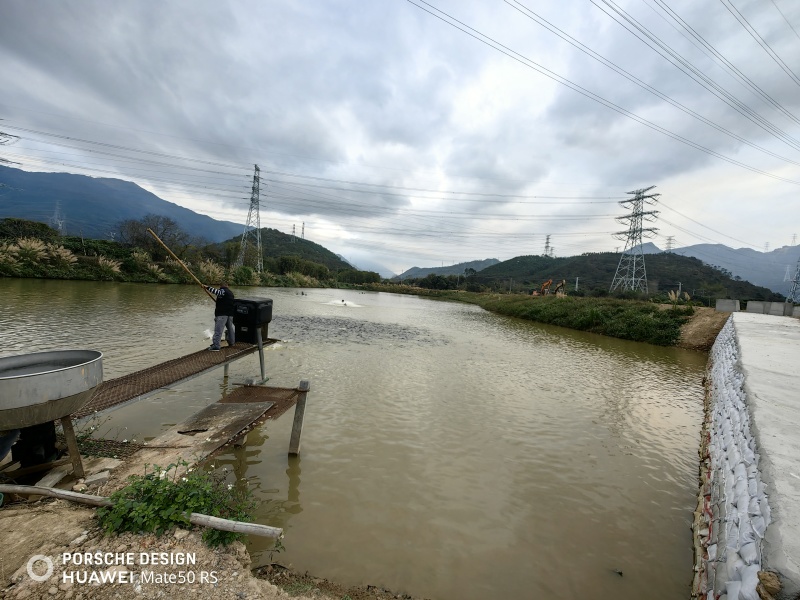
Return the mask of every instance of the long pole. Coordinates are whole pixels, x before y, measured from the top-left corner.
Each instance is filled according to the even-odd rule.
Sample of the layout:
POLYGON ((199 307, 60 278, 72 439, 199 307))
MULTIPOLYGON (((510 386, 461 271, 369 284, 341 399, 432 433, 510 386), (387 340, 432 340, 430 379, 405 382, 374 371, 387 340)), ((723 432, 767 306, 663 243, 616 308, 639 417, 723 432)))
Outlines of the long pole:
POLYGON ((165 249, 186 271, 194 280, 207 294, 210 298, 216 301, 216 297, 210 292, 206 288, 192 272, 186 266, 170 249, 152 230, 148 228, 147 230, 161 245, 165 249))

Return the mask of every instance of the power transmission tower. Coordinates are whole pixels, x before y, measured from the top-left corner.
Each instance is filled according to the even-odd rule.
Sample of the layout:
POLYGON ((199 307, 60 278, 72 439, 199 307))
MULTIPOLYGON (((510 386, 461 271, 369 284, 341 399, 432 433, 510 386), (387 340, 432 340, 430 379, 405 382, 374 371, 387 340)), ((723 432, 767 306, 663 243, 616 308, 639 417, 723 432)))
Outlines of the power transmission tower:
POLYGON ((302 225, 301 234, 301 239, 305 240, 304 235, 305 224, 303 221, 302 225))
POLYGON ((800 302, 800 259, 798 259, 797 267, 796 268, 794 278, 791 283, 790 291, 787 297, 786 301, 793 303, 800 302))
POLYGON ((796 245, 797 238, 797 234, 796 233, 792 235, 792 239, 791 244, 792 246, 796 245))
POLYGON ((619 287, 624 291, 637 291, 648 292, 644 255, 642 247, 642 238, 652 236, 658 228, 648 227, 643 227, 644 222, 654 220, 659 211, 645 210, 647 206, 654 204, 660 194, 645 194, 656 186, 645 188, 626 193, 633 194, 634 198, 621 201, 618 203, 625 208, 630 209, 630 213, 616 219, 621 223, 628 225, 628 229, 614 234, 620 240, 625 239, 626 243, 616 272, 610 288, 612 292, 619 287))
POLYGON ((61 216, 60 211, 60 200, 57 200, 53 217, 51 219, 51 224, 54 229, 58 230, 60 236, 64 236, 65 223, 65 219, 61 216))
POLYGON ((665 251, 669 253, 673 250, 674 246, 674 236, 667 236, 666 243, 666 249, 665 251))
POLYGON ((786 265, 786 268, 784 277, 783 281, 786 282, 786 281, 790 281, 791 274, 790 269, 791 269, 790 265, 786 265))
POLYGON ((293 244, 296 240, 296 226, 297 225, 293 224, 292 229, 292 237, 291 241, 293 244))
POLYGON ((544 251, 544 256, 548 257, 551 253, 552 249, 550 243, 550 236, 551 238, 550 234, 546 235, 546 239, 544 251))
POLYGON ((767 253, 769 252, 769 246, 770 246, 769 242, 766 242, 764 248, 764 252, 767 253))
POLYGON ((792 279, 790 290, 786 300, 787 303, 796 303, 800 302, 800 258, 798 261, 793 280, 792 279))
POLYGON ((260 199, 260 169, 256 163, 254 170, 250 204, 247 220, 242 236, 239 254, 234 265, 238 267, 243 265, 248 244, 251 237, 256 246, 257 258, 256 271, 260 274, 263 270, 263 259, 261 237, 259 197, 260 199))

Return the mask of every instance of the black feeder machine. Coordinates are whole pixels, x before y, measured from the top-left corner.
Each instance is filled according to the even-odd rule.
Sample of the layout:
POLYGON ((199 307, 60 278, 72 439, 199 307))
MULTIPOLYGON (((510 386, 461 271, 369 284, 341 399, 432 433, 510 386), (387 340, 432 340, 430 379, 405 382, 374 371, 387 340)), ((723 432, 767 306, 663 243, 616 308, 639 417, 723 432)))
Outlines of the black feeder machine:
POLYGON ((263 350, 263 343, 268 337, 268 326, 272 319, 273 307, 273 300, 268 298, 236 298, 234 302, 235 309, 234 322, 236 341, 258 345, 262 382, 266 380, 263 350))

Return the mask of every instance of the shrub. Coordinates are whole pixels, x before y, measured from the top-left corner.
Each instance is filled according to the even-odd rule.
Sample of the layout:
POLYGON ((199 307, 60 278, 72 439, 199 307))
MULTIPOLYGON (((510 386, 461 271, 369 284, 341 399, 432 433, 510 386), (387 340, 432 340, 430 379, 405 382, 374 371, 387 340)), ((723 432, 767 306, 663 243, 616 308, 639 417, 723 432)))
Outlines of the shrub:
POLYGON ((220 283, 224 278, 224 268, 210 259, 200 261, 198 266, 199 278, 206 283, 220 283))
POLYGON ((18 247, 14 244, 8 242, 0 243, 0 264, 13 265, 17 263, 17 257, 18 247))
POLYGON ((138 249, 134 249, 131 254, 131 259, 136 266, 141 269, 146 269, 151 260, 151 256, 148 252, 138 249))
POLYGON ((246 286, 259 284, 259 275, 251 267, 245 266, 241 266, 234 269, 232 275, 232 282, 236 285, 246 286))
POLYGON ((34 264, 41 262, 47 255, 47 247, 45 243, 38 239, 34 238, 21 238, 17 240, 16 248, 16 254, 19 261, 34 264))
POLYGON ((121 274, 121 262, 101 256, 98 259, 98 266, 101 276, 106 279, 114 279, 116 275, 121 274))
POLYGON ((158 265, 154 264, 149 264, 147 267, 147 271, 151 276, 160 281, 166 279, 162 269, 158 265))
MULTIPOLYGON (((182 461, 163 468, 155 465, 148 474, 146 464, 144 476, 130 476, 128 485, 110 495, 113 506, 98 509, 97 514, 101 526, 107 533, 134 532, 151 532, 160 535, 175 526, 190 527, 189 516, 192 512, 244 522, 252 521, 252 512, 255 506, 252 494, 245 484, 227 484, 227 473, 217 474, 189 468, 180 477, 177 470, 187 467, 188 463, 182 461)), ((210 547, 228 544, 241 538, 243 534, 206 529, 201 537, 210 547)))
POLYGON ((63 247, 64 246, 49 245, 47 248, 49 262, 57 267, 68 268, 77 262, 77 258, 73 252, 63 247))

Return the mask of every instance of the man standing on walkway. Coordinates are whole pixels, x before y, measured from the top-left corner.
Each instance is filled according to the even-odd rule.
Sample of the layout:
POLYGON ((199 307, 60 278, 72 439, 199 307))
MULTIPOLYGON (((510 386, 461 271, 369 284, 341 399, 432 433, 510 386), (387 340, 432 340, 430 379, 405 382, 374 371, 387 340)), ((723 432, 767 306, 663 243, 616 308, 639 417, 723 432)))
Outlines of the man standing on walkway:
POLYGON ((227 336, 228 346, 233 346, 235 342, 235 330, 233 321, 233 317, 235 313, 234 298, 233 294, 225 282, 220 282, 216 287, 208 286, 204 286, 207 290, 216 296, 215 321, 214 332, 211 346, 207 349, 210 351, 220 351, 220 343, 223 331, 227 327, 227 336))

